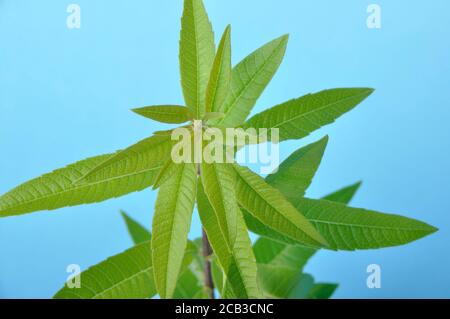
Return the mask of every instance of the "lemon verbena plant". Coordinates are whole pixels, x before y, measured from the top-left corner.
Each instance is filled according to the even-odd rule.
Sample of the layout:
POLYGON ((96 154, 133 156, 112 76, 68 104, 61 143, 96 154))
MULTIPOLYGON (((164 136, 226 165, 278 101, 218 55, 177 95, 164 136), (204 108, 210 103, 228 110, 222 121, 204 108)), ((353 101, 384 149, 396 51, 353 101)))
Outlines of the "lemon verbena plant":
MULTIPOLYGON (((305 262, 317 249, 347 250, 372 249, 405 244, 437 231, 433 226, 410 218, 347 206, 358 184, 343 189, 322 199, 312 199, 303 197, 319 164, 327 142, 327 137, 296 151, 283 162, 277 171, 264 178, 246 167, 231 161, 202 161, 203 153, 184 150, 184 158, 197 159, 178 161, 173 155, 178 152, 173 129, 153 135, 121 151, 85 159, 22 184, 0 197, 0 216, 4 217, 83 204, 99 202, 151 187, 158 190, 153 219, 151 236, 140 229, 135 235, 145 239, 138 241, 136 246, 87 270, 78 289, 63 288, 55 297, 108 298, 147 298, 157 293, 162 298, 180 297, 181 278, 188 275, 192 280, 187 286, 200 286, 198 292, 189 297, 213 297, 216 290, 225 298, 295 297, 300 271, 305 262), (192 216, 196 203, 204 232, 201 243, 187 240, 192 216), (253 247, 249 235, 250 231, 261 236, 253 247)), ((302 138, 323 126, 332 122, 367 98, 374 90, 369 88, 347 88, 331 89, 289 100, 247 119, 257 100, 277 70, 285 53, 288 37, 284 35, 262 46, 233 67, 231 61, 231 28, 227 26, 216 49, 212 27, 201 0, 185 0, 181 26, 179 58, 184 105, 162 105, 139 108, 132 111, 145 117, 165 123, 183 124, 182 129, 194 135, 193 144, 197 142, 195 135, 211 129, 223 130, 237 128, 241 131, 265 129, 268 133, 265 139, 272 140, 275 133, 279 142, 302 138)), ((222 141, 214 151, 224 150, 231 159, 242 146, 231 146, 222 141)))

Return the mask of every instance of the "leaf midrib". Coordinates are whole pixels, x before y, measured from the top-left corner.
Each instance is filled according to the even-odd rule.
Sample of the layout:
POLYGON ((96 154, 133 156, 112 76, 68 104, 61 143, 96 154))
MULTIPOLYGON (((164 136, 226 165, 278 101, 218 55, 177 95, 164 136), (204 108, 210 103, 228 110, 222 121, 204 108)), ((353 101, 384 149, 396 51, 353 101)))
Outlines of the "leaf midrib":
MULTIPOLYGON (((220 120, 219 124, 223 123, 225 119, 227 119, 229 113, 234 109, 235 105, 250 85, 252 84, 272 58, 284 42, 283 43, 282 39, 275 49, 270 53, 269 58, 267 58, 263 64, 258 70, 248 83, 242 88, 238 95, 234 100, 232 104, 228 107, 228 109, 225 113, 225 115, 221 121, 220 120)), ((229 91, 232 92, 232 89, 229 91)))
POLYGON ((123 284, 142 274, 143 273, 150 271, 153 267, 153 265, 150 266, 145 268, 136 273, 129 277, 123 279, 104 290, 98 293, 91 297, 91 299, 95 299, 99 296, 103 295, 107 292, 117 287, 118 286, 123 284))
MULTIPOLYGON (((16 209, 24 206, 29 205, 37 201, 44 200, 54 196, 62 195, 68 192, 75 191, 85 187, 95 186, 95 185, 103 183, 112 181, 116 179, 124 178, 152 171, 153 170, 157 170, 161 168, 163 166, 159 166, 139 171, 124 175, 114 177, 105 179, 91 183, 81 184, 72 188, 64 190, 63 191, 36 198, 32 200, 21 203, 18 205, 10 206, 2 210, 4 211, 12 209, 16 209)), ((1 214, 1 209, 0 212, 1 214)))
MULTIPOLYGON (((300 118, 308 115, 312 113, 320 111, 326 108, 332 107, 336 104, 344 102, 351 99, 359 97, 359 96, 367 94, 371 90, 367 90, 358 94, 342 99, 332 103, 327 104, 323 106, 309 111, 304 113, 302 113, 287 120, 285 120, 270 128, 279 128, 280 126, 292 121, 294 121, 300 118)), ((269 111, 268 113, 265 114, 269 114, 269 111)))
MULTIPOLYGON (((261 200, 265 202, 267 206, 271 207, 273 210, 277 211, 282 218, 284 220, 288 222, 288 224, 293 225, 294 225, 296 229, 299 226, 297 225, 293 222, 286 216, 282 214, 281 210, 277 208, 273 205, 264 199, 264 197, 254 188, 241 176, 239 172, 235 169, 241 180, 245 182, 245 184, 255 192, 261 200)), ((259 218, 260 217, 252 214, 251 215, 253 216, 266 226, 273 229, 273 227, 266 225, 264 221, 259 218)), ((300 229, 297 229, 300 231, 308 237, 316 241, 316 240, 309 235, 307 233, 300 229)), ((291 238, 296 239, 295 236, 290 235, 291 238)), ((296 208, 292 206, 295 210, 296 210, 296 208)))

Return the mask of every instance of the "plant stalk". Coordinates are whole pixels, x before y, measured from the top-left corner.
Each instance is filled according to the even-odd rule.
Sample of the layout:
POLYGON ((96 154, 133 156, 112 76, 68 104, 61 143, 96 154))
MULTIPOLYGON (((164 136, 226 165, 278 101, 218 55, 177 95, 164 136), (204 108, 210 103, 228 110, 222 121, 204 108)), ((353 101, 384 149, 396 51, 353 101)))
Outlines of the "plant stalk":
POLYGON ((213 278, 212 280, 211 261, 212 249, 211 247, 205 231, 203 228, 202 231, 203 253, 204 261, 205 284, 205 285, 207 293, 209 299, 215 299, 214 287, 213 278))

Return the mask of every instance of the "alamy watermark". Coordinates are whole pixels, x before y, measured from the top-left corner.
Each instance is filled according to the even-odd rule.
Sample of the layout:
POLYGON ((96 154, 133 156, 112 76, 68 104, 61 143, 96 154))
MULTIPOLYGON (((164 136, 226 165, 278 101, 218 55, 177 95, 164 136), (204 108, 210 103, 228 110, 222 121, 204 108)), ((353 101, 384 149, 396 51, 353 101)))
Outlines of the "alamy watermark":
POLYGON ((72 29, 80 29, 81 27, 81 9, 79 5, 77 4, 69 4, 66 10, 69 14, 67 17, 66 22, 67 28, 72 29))
POLYGON ((67 266, 66 271, 69 275, 66 281, 66 286, 71 289, 77 288, 81 288, 81 267, 77 264, 71 264, 67 266))
POLYGON ((367 266, 366 270, 370 275, 367 277, 366 284, 369 289, 377 289, 381 288, 381 269, 380 265, 376 264, 371 264, 367 266))
POLYGON ((279 132, 278 128, 267 129, 263 128, 259 129, 251 128, 226 128, 210 127, 204 126, 202 121, 196 119, 191 127, 181 127, 173 130, 171 134, 171 139, 176 142, 172 148, 171 155, 172 161, 177 164, 182 163, 232 163, 236 162, 248 164, 259 164, 261 174, 268 174, 276 171, 279 164, 279 132))
POLYGON ((367 8, 367 12, 369 15, 367 18, 366 22, 367 28, 372 29, 381 29, 381 6, 378 4, 370 4, 367 8))

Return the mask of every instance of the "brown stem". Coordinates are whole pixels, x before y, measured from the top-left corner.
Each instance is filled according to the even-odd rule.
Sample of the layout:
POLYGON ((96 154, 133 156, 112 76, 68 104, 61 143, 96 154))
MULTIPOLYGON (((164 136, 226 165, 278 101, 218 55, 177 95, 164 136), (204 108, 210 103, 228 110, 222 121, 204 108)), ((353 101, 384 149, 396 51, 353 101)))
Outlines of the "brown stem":
POLYGON ((203 228, 202 232, 203 252, 204 260, 205 280, 205 285, 209 299, 215 299, 214 288, 214 284, 212 279, 211 264, 210 258, 212 253, 212 250, 208 239, 205 231, 203 228))

